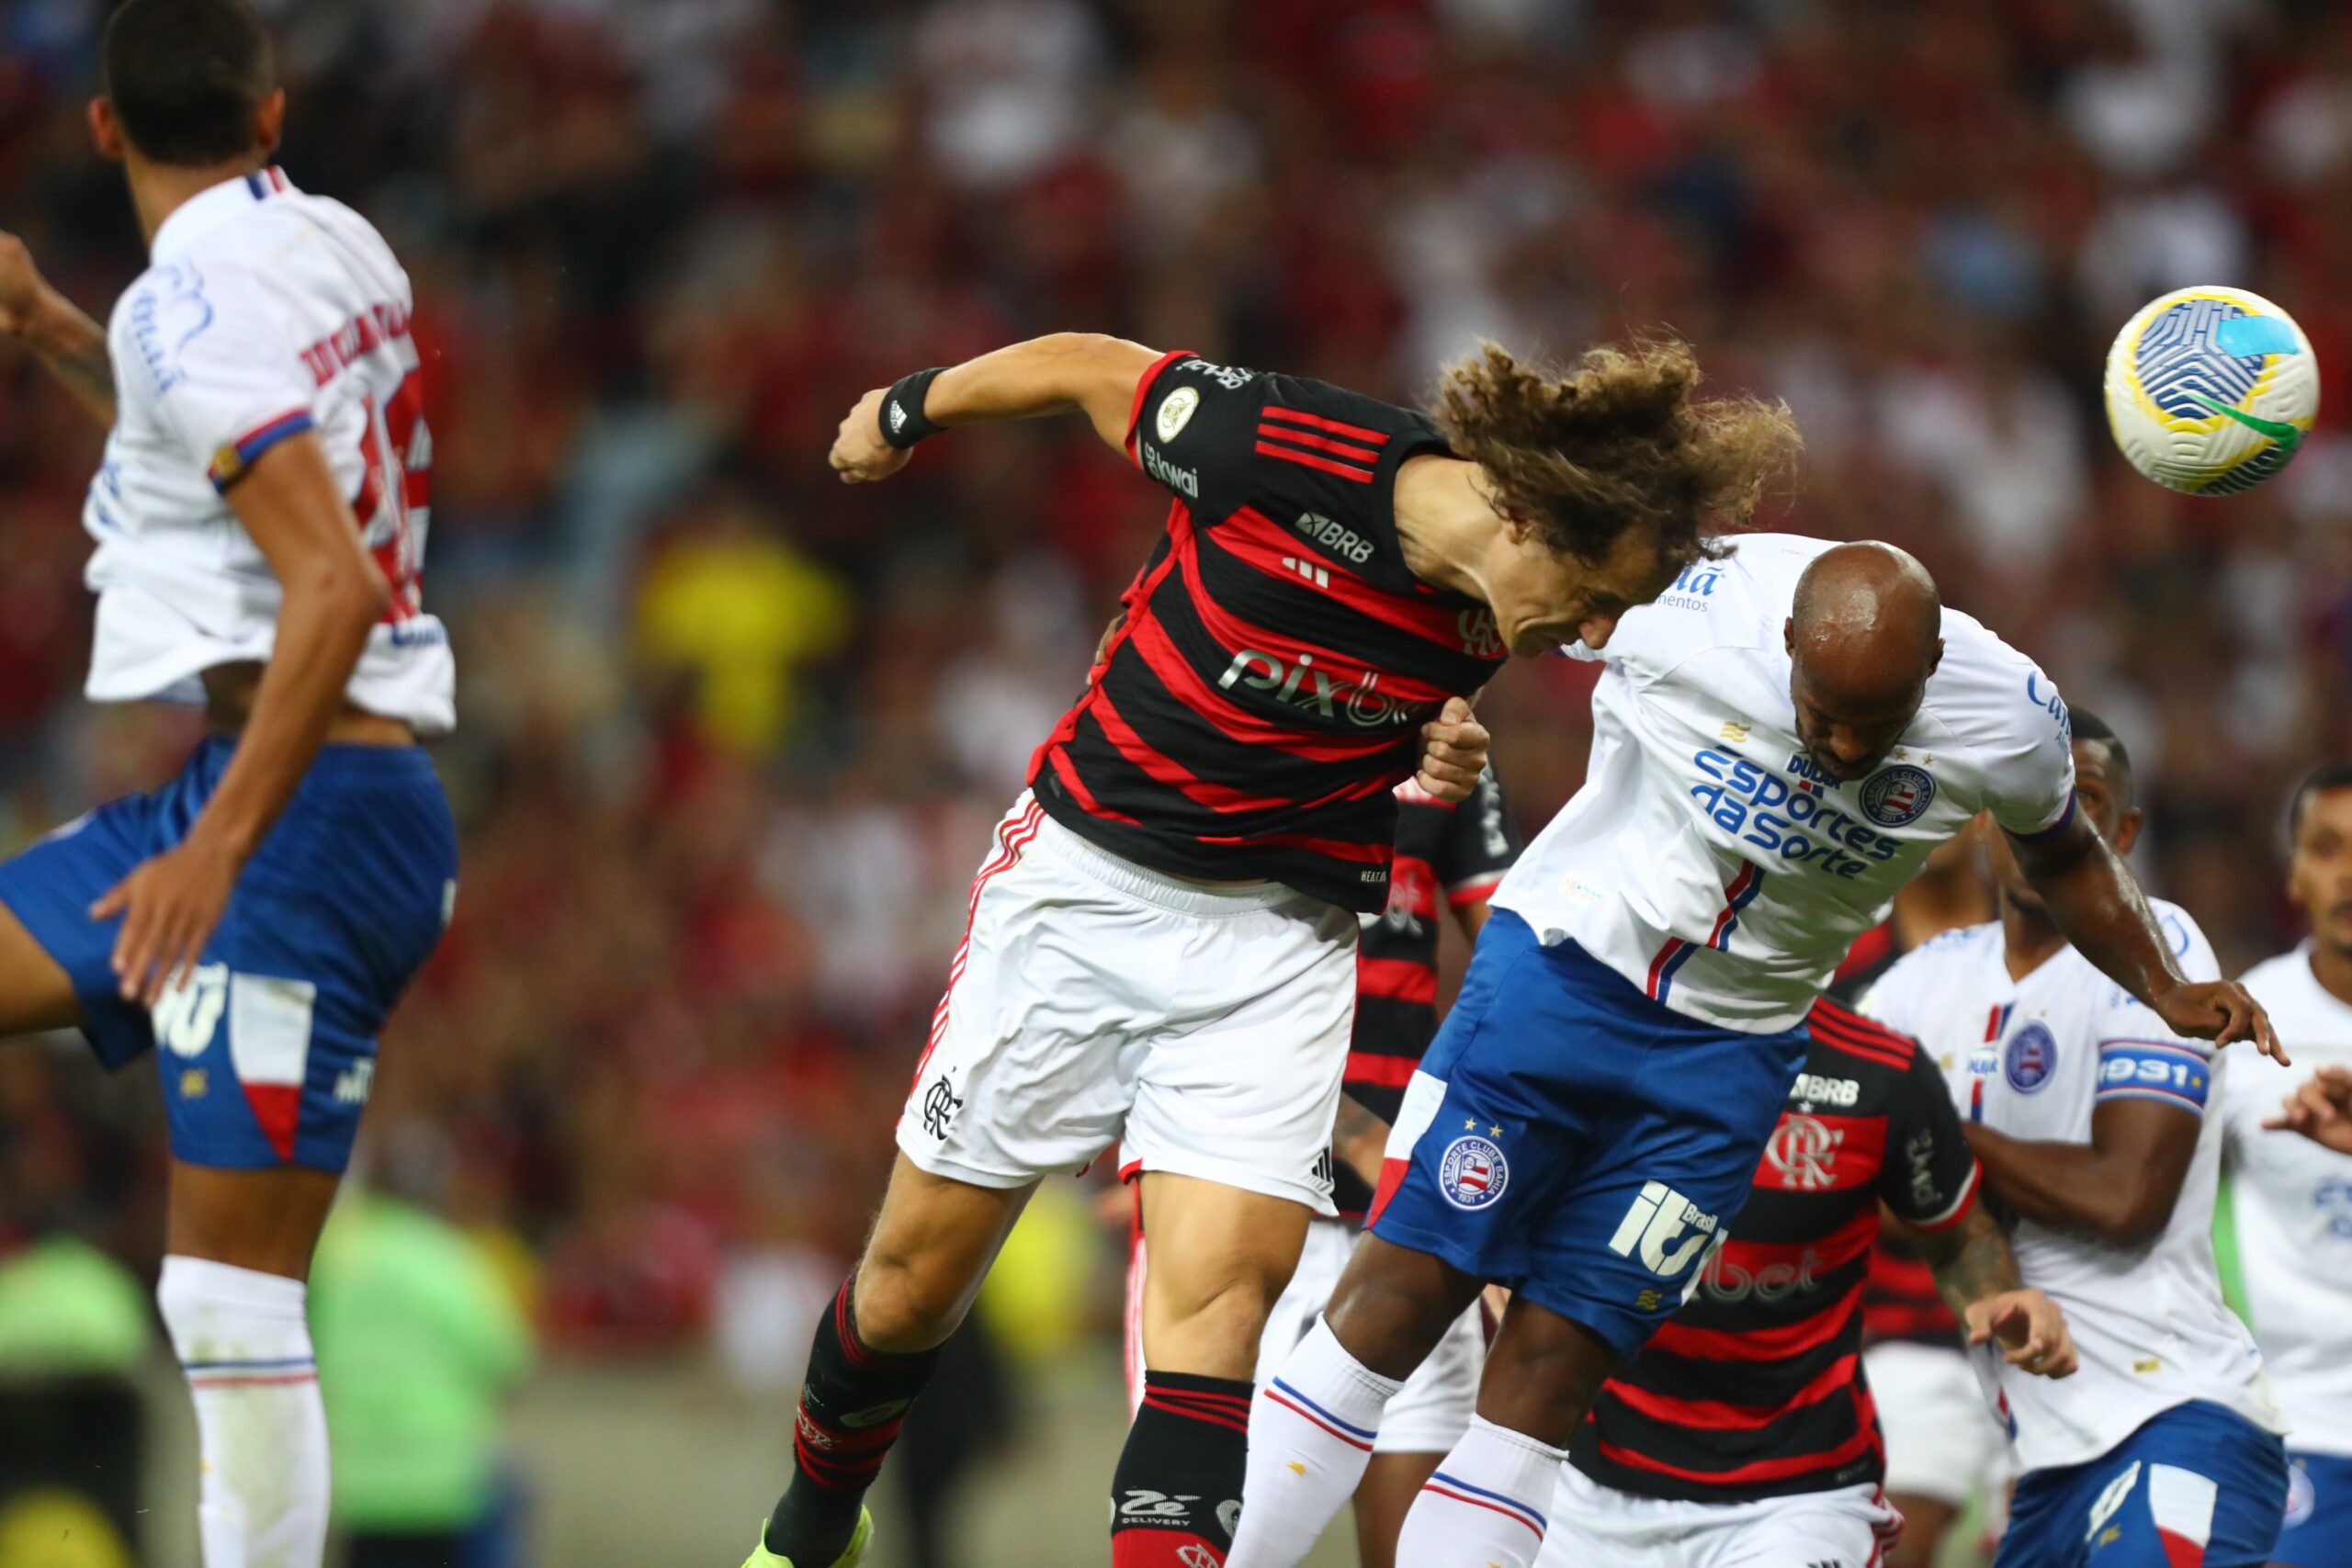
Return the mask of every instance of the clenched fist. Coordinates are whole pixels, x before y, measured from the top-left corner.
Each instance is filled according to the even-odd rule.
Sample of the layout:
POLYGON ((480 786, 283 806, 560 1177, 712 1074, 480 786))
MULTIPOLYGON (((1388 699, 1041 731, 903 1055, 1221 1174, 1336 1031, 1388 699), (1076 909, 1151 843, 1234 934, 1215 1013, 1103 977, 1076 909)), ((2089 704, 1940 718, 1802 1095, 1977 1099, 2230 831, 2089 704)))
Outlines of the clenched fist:
POLYGON ((1438 718, 1421 727, 1422 750, 1416 782, 1433 797, 1451 804, 1468 799, 1486 766, 1490 735, 1476 719, 1469 701, 1458 696, 1449 698, 1438 718))
POLYGON ((842 421, 828 461, 845 483, 875 482, 894 474, 907 464, 910 451, 893 447, 881 437, 878 412, 889 389, 878 387, 864 395, 842 421))

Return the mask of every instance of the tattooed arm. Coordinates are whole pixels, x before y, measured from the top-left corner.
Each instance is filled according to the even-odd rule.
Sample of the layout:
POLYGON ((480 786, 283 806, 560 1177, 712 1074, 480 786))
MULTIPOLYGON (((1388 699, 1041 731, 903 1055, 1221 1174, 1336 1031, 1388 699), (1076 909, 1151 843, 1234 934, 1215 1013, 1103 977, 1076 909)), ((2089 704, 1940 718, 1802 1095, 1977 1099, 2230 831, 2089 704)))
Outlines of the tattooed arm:
POLYGON ((2063 1313, 2042 1292, 2024 1288, 2007 1234, 1986 1208, 1975 1203, 1953 1224, 1938 1230, 1912 1229, 1913 1239, 1933 1271, 1939 1293, 1964 1325, 1972 1346, 1999 1337, 2007 1361, 2032 1373, 2059 1379, 2075 1371, 2076 1356, 2063 1313))
POLYGON ((58 379, 104 426, 112 426, 115 417, 115 389, 105 329, 43 280, 22 241, 0 231, 0 332, 20 339, 40 357, 58 379))

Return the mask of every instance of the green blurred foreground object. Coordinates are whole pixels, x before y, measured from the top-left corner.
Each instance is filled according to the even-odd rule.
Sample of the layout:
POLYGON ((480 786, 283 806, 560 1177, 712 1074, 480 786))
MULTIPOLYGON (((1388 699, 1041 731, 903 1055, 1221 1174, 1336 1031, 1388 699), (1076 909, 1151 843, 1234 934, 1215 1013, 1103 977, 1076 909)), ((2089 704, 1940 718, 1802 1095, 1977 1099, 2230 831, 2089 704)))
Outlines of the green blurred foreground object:
POLYGON ((503 1456, 503 1399, 530 1369, 533 1341, 523 1313, 480 1248, 463 1232, 414 1205, 377 1194, 356 1191, 336 1208, 322 1235, 311 1282, 310 1313, 334 1458, 334 1505, 336 1520, 356 1535, 462 1534, 494 1507, 503 1456))

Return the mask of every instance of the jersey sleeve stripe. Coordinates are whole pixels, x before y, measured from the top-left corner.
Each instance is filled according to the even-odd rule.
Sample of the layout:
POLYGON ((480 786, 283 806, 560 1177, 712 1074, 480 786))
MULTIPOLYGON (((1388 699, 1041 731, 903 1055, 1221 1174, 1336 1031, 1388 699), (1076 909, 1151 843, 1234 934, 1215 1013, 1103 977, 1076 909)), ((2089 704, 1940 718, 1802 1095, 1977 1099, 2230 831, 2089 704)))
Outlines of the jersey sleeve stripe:
POLYGON ((1958 1224, 1973 1208, 1981 1184, 1982 1166, 1972 1161, 1971 1169, 1960 1193, 1942 1214, 1926 1221, 1906 1222, 1906 1228, 1917 1232, 1938 1233, 1958 1224))
POLYGON ((1138 378, 1133 399, 1123 445, 1133 461, 1140 468, 1141 458, 1137 446, 1136 433, 1145 402, 1152 387, 1169 366, 1180 360, 1195 356, 1195 350, 1179 349, 1164 353, 1148 366, 1138 378))
POLYGON ((2032 843, 2047 841, 2064 831, 2072 822, 2075 813, 2076 801, 2075 794, 2071 790, 2061 813, 2056 819, 2043 828, 2028 832, 2011 831, 2011 836, 2022 841, 2032 843))
POLYGON ((1320 436, 1261 421, 1258 430, 1259 436, 1264 439, 1285 442, 1295 446, 1327 453, 1369 467, 1376 467, 1380 455, 1377 450, 1354 443, 1320 436))
POLYGON ((1448 900, 1453 907, 1460 908, 1489 901, 1504 879, 1499 875, 1489 875, 1471 879, 1450 886, 1447 890, 1448 900))
POLYGON ((1386 433, 1277 404, 1271 404, 1262 410, 1262 418, 1303 425, 1351 438, 1375 448, 1385 446, 1391 437, 1386 433))
POLYGON ((224 493, 245 476, 254 462, 276 444, 314 428, 312 417, 309 410, 296 408, 257 424, 217 451, 207 475, 217 492, 224 493))
POLYGON ((1300 465, 1328 472, 1363 484, 1372 484, 1374 475, 1370 471, 1351 467, 1306 453, 1273 445, 1262 439, 1255 444, 1254 450, 1258 455, 1284 459, 1300 465))

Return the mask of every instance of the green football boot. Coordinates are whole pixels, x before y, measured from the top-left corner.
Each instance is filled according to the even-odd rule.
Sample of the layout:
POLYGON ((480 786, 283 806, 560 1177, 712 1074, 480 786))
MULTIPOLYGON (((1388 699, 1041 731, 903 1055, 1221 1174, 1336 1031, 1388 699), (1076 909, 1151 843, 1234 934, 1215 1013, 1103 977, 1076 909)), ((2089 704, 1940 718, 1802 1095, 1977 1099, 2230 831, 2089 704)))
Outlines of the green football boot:
MULTIPOLYGON (((847 1547, 827 1568, 857 1568, 865 1555, 873 1533, 873 1520, 869 1510, 862 1508, 858 1525, 847 1547)), ((770 1551, 764 1544, 764 1520, 762 1534, 752 1554, 746 1559, 743 1568, 797 1568, 792 1560, 770 1551)), ((807 1568, 819 1568, 818 1564, 807 1568)))

